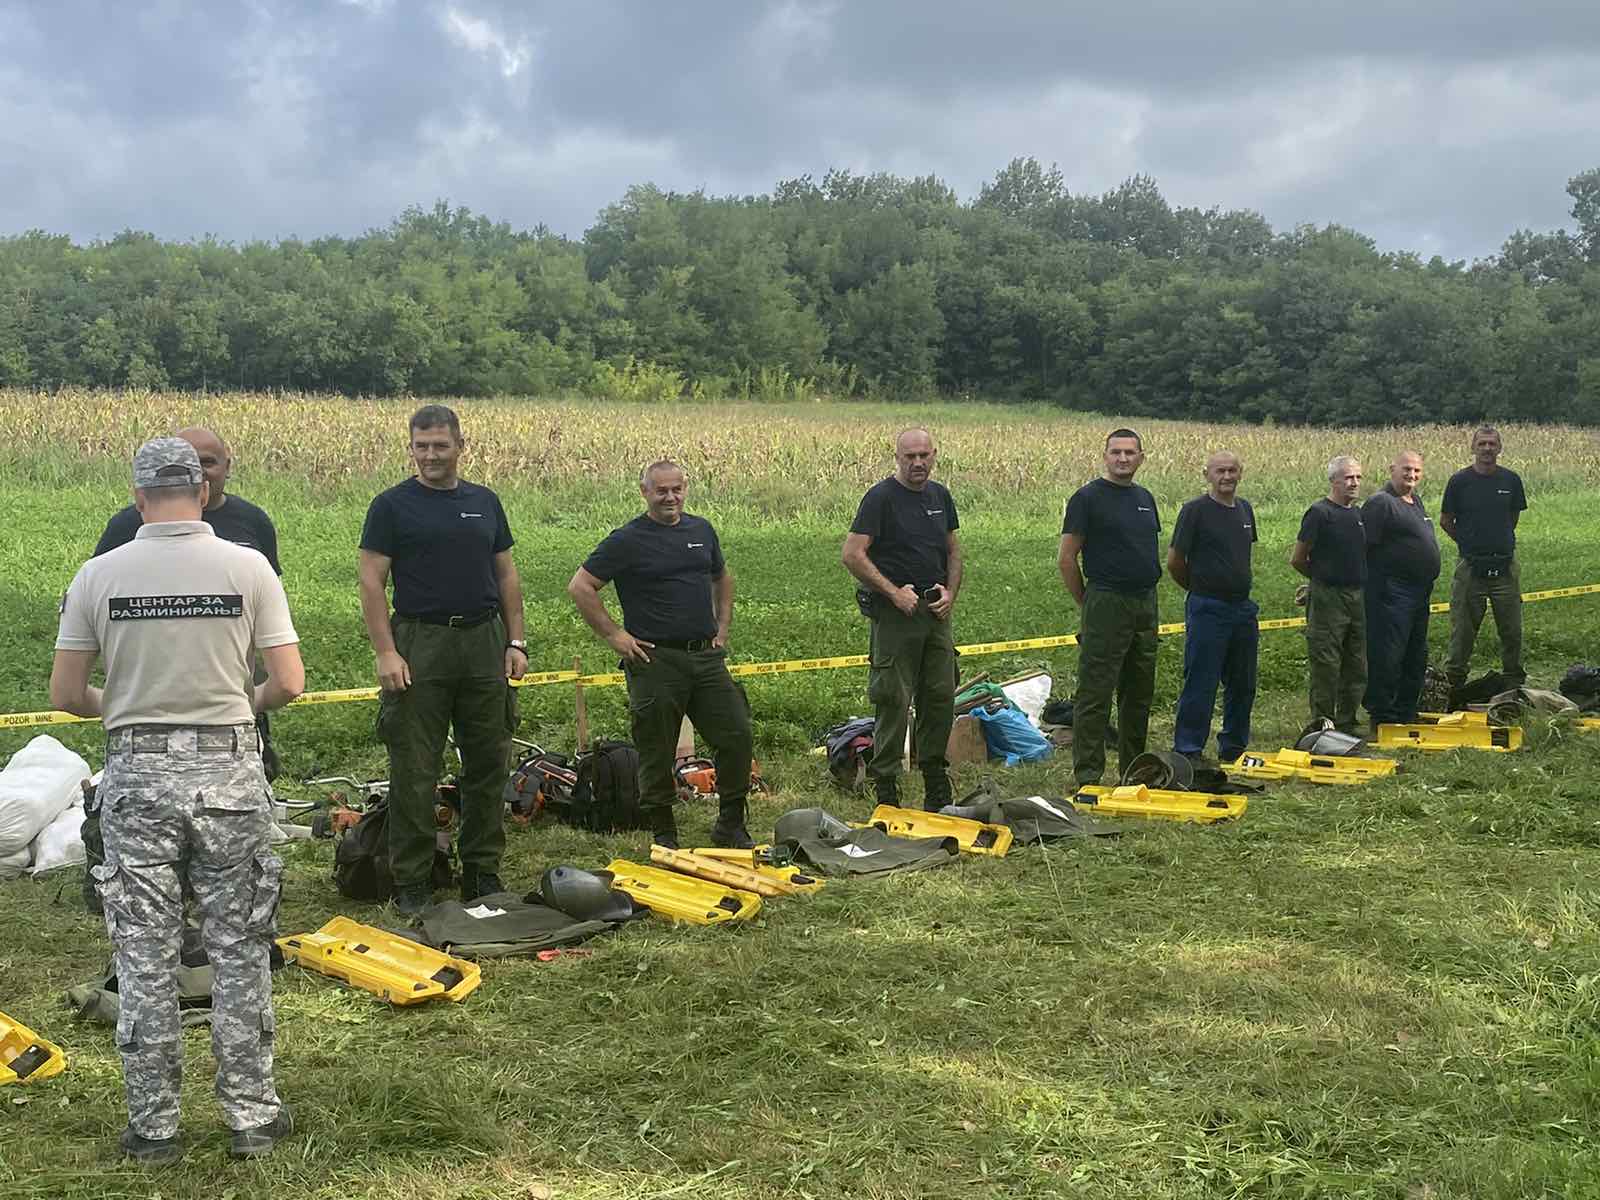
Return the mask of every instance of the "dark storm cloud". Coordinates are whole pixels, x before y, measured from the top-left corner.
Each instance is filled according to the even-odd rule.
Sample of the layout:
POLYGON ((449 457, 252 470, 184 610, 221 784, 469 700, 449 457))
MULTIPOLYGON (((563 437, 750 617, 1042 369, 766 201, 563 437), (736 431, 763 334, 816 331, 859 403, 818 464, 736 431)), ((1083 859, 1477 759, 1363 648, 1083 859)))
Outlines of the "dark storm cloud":
POLYGON ((1014 155, 1059 162, 1073 191, 1096 193, 1139 171, 1155 176, 1173 203, 1259 209, 1280 229, 1304 222, 1350 224, 1390 247, 1463 258, 1489 253, 1516 227, 1550 228, 1566 221, 1565 178, 1600 161, 1600 6, 1568 0, 1529 0, 1510 15, 1449 0, 1332 5, 1263 0, 1129 0, 1120 4, 956 3, 519 3, 512 0, 264 0, 242 4, 0 1, 0 232, 39 226, 87 239, 131 226, 178 238, 210 232, 234 239, 357 232, 441 196, 524 227, 541 221, 575 235, 631 183, 738 193, 768 190, 779 178, 836 167, 938 175, 968 197, 1014 155))

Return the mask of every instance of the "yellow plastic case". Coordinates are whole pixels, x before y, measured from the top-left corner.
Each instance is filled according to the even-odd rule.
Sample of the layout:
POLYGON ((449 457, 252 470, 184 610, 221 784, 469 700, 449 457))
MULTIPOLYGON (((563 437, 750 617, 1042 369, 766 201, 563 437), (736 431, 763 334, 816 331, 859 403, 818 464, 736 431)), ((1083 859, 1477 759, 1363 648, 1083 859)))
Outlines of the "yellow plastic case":
POLYGON ((963 853, 996 857, 1004 857, 1013 843, 1013 833, 1009 826, 880 804, 872 812, 867 823, 879 827, 892 836, 919 837, 954 837, 963 853))
POLYGON ((339 916, 329 920, 319 931, 277 939, 286 960, 368 991, 396 1005, 412 1005, 439 998, 459 1003, 482 983, 479 965, 451 956, 407 939, 339 916))
POLYGON ((1300 750, 1285 748, 1268 755, 1247 752, 1234 762, 1222 764, 1222 768, 1229 776, 1270 781, 1278 781, 1297 778, 1320 784, 1354 785, 1395 774, 1399 764, 1394 759, 1322 755, 1300 750))
MULTIPOLYGON (((1508 752, 1520 749, 1523 743, 1523 730, 1517 726, 1492 726, 1474 721, 1442 722, 1434 724, 1379 724, 1376 745, 1386 748, 1406 747, 1434 751, 1444 751, 1459 748, 1469 748, 1498 752, 1508 752)), ((1450 714, 1475 717, 1483 714, 1450 714)))
POLYGON ((708 925, 747 919, 761 908, 761 897, 755 893, 656 867, 616 858, 606 868, 613 876, 612 886, 626 893, 654 914, 666 919, 708 925))
POLYGON ((36 1083, 60 1074, 66 1067, 66 1056, 60 1047, 4 1013, 0 1013, 0 1086, 17 1083, 36 1083))
POLYGON ((1081 788, 1073 798, 1074 805, 1084 811, 1104 816, 1132 816, 1208 824, 1243 817, 1249 801, 1243 796, 1150 789, 1142 785, 1118 786, 1089 785, 1081 788))
POLYGON ((1579 729, 1593 731, 1600 731, 1600 718, 1579 718, 1574 722, 1579 729))

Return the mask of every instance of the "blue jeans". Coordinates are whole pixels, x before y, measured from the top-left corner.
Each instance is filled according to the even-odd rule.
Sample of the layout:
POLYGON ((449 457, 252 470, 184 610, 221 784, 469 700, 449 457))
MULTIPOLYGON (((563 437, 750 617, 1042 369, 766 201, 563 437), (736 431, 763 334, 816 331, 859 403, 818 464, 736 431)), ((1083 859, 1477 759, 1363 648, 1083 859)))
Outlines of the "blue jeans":
POLYGON ((1174 748, 1177 753, 1192 755, 1202 752, 1208 740, 1218 684, 1223 689, 1223 717, 1217 740, 1220 761, 1233 761, 1248 747, 1251 713, 1257 685, 1258 605, 1250 599, 1230 601, 1189 593, 1185 605, 1185 636, 1183 685, 1177 708, 1174 748))
POLYGON ((1411 723, 1416 719, 1427 663, 1429 610, 1432 582, 1420 583, 1371 572, 1365 586, 1367 637, 1368 680, 1364 702, 1373 723, 1411 723))

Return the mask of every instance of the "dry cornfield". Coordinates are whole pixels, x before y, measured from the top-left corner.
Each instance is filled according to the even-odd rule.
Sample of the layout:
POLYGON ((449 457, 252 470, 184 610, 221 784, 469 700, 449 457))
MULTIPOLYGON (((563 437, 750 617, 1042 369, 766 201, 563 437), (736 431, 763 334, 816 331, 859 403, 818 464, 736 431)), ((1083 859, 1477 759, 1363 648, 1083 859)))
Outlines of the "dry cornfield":
MULTIPOLYGON (((987 494, 1059 493, 1097 472, 1102 437, 1120 419, 1039 408, 947 403, 894 406, 822 401, 782 405, 688 404, 635 406, 570 399, 452 399, 469 443, 471 477, 499 485, 521 483, 540 488, 631 477, 655 457, 682 461, 700 489, 732 499, 777 487, 795 499, 795 508, 815 509, 827 496, 852 494, 887 470, 892 435, 908 423, 931 424, 940 445, 941 476, 956 486, 987 494)), ((191 423, 214 426, 229 440, 237 463, 252 472, 322 483, 390 476, 405 470, 405 424, 419 401, 282 393, 203 394, 72 389, 54 393, 0 391, 10 424, 9 456, 51 453, 72 462, 121 461, 144 439, 191 423)), ((1208 451, 1226 446, 1243 456, 1257 496, 1319 489, 1325 462, 1335 454, 1354 453, 1366 463, 1368 480, 1375 484, 1396 450, 1421 450, 1435 479, 1467 460, 1467 427, 1432 426, 1387 430, 1222 425, 1137 419, 1149 453, 1143 480, 1162 493, 1194 483, 1208 451)), ((1562 491, 1600 485, 1600 433, 1565 426, 1503 426, 1507 458, 1533 483, 1562 491)))

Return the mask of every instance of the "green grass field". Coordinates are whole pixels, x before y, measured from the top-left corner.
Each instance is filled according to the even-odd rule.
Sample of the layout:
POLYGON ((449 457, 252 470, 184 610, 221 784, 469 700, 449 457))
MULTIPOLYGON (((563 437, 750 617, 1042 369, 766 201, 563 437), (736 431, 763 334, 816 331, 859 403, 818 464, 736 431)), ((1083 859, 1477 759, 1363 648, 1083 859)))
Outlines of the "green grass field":
MULTIPOLYGON (((1504 1197, 1600 1195, 1600 906, 1590 879, 1600 832, 1599 736, 1535 725, 1520 754, 1408 755, 1405 774, 1356 790, 1277 785, 1227 829, 1132 823, 1119 840, 1049 849, 777 901, 737 930, 633 926, 569 961, 488 963, 483 987, 461 1006, 399 1010, 292 968, 276 977, 278 1080, 304 1131, 258 1167, 229 1164, 204 1032, 187 1034, 184 1165, 157 1175, 122 1165, 113 1143, 126 1118, 111 1031, 73 1023, 62 996, 105 966, 105 929, 78 906, 78 871, 0 884, 0 1008, 67 1046, 69 1072, 36 1087, 0 1090, 0 1189, 9 1196, 644 1197, 1245 1196, 1504 1197)), ((1076 621, 1053 566, 1061 503, 1096 467, 1107 420, 1024 408, 816 406, 696 409, 464 402, 469 476, 494 483, 508 506, 528 602, 533 669, 612 667, 565 599, 564 583, 597 539, 638 510, 630 474, 664 452, 691 466, 690 508, 714 519, 739 585, 732 651, 735 662, 863 652, 867 636, 836 555, 860 490, 888 471, 892 433, 913 420, 932 425, 962 516, 969 579, 955 618, 961 643, 1072 631, 1076 621)), ((235 490, 274 515, 312 689, 372 685, 354 585, 355 545, 367 500, 402 475, 406 406, 284 397, 6 396, 15 436, 0 451, 0 496, 11 526, 0 552, 0 712, 43 709, 59 593, 126 492, 125 456, 141 438, 197 417, 236 441, 235 490)), ((1417 444, 1427 455, 1430 511, 1448 472, 1466 461, 1467 430, 1313 432, 1149 423, 1146 474, 1169 527, 1209 447, 1239 448, 1261 529, 1256 592, 1265 616, 1294 615, 1288 547, 1328 456, 1354 450, 1376 482, 1393 451, 1417 444)), ((1505 428, 1506 462, 1525 474, 1532 506, 1520 530, 1525 589, 1600 582, 1593 507, 1600 452, 1594 433, 1505 428)), ((865 709, 863 671, 839 670, 749 680, 762 765, 774 788, 753 813, 758 835, 783 808, 815 802, 857 819, 869 804, 831 792, 808 748, 822 727, 865 709)), ((384 772, 368 703, 294 708, 274 719, 290 796, 313 795, 293 778, 384 772)), ((1529 606, 1526 646, 1535 682, 1553 683, 1571 661, 1600 661, 1600 596, 1529 606)), ((1286 745, 1304 719, 1304 639, 1290 631, 1264 634, 1256 746, 1286 745)), ((511 832, 507 877, 525 887, 556 862, 592 866, 643 848, 643 835, 600 838, 545 825, 511 832)), ((343 902, 331 886, 329 843, 291 843, 283 931, 313 929, 336 911, 380 919, 386 910, 343 902)), ((573 692, 561 684, 522 691, 523 735, 569 750, 573 692)), ((999 676, 1042 662, 1070 693, 1074 652, 986 657, 963 665, 999 676)), ((1163 640, 1154 745, 1170 736, 1182 642, 1163 640)), ((1067 758, 997 775, 1008 791, 1061 793, 1070 776, 1067 758)), ((589 692, 595 732, 626 736, 622 695, 614 688, 589 692)), ((97 729, 55 730, 98 766, 97 729)), ((1180 619, 1180 592, 1166 584, 1162 618, 1180 619)), ((1494 664, 1492 622, 1480 638, 1479 666, 1494 664)), ((13 753, 31 731, 5 731, 0 753, 13 753)), ((1442 656, 1447 618, 1434 617, 1433 651, 1442 656)), ((692 838, 710 813, 679 817, 692 838)))

